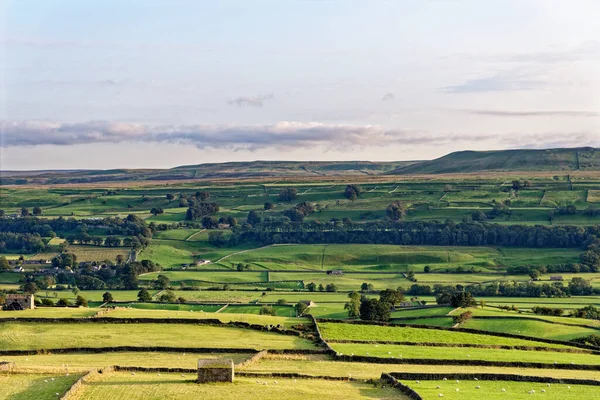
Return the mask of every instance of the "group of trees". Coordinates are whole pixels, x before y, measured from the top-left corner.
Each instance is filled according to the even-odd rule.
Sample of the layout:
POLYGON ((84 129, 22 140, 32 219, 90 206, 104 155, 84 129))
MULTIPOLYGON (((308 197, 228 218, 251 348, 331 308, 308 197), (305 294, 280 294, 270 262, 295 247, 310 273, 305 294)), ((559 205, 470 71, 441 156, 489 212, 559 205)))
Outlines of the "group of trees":
POLYGON ((357 185, 351 184, 350 184, 345 187, 344 194, 344 196, 348 199, 352 201, 355 201, 360 195, 363 191, 361 187, 357 185))
MULTIPOLYGON (((233 229, 233 243, 248 242, 257 242, 264 245, 279 243, 324 243, 351 243, 419 245, 466 246, 512 246, 538 248, 565 247, 575 248, 594 245, 593 252, 598 246, 597 239, 600 235, 600 226, 551 226, 505 225, 467 221, 459 223, 453 221, 439 222, 409 221, 338 224, 323 223, 319 221, 301 223, 299 221, 264 219, 260 222, 249 227, 233 229)), ((311 210, 309 203, 301 203, 298 208, 311 210)))
POLYGON ((297 195, 297 189, 295 188, 285 188, 281 189, 278 196, 278 200, 281 201, 286 202, 290 202, 295 199, 296 199, 297 195))
MULTIPOLYGON (((415 296, 427 296, 436 295, 436 297, 443 293, 464 292, 468 293, 473 296, 492 297, 559 297, 589 295, 595 295, 600 294, 600 289, 592 287, 589 282, 582 278, 575 277, 565 286, 562 282, 558 282, 538 284, 530 282, 496 282, 485 285, 480 284, 468 286, 456 285, 454 286, 437 284, 432 287, 428 285, 413 284, 405 293, 415 296)), ((449 304, 448 296, 442 299, 449 304)))
POLYGON ((394 221, 398 221, 402 219, 406 216, 407 210, 406 206, 402 201, 397 200, 388 205, 386 209, 386 215, 390 220, 394 221))
POLYGON ((313 282, 311 282, 306 285, 306 288, 309 292, 313 292, 317 291, 322 292, 336 292, 338 291, 338 287, 335 283, 331 283, 326 285, 320 284, 318 286, 313 282))
POLYGON ((214 202, 197 202, 192 205, 190 205, 187 211, 186 216, 186 220, 194 220, 205 217, 213 215, 219 211, 219 205, 214 202))
POLYGON ((312 203, 308 202, 303 202, 298 204, 292 208, 283 212, 284 216, 295 222, 302 222, 306 216, 311 215, 314 211, 314 207, 312 203))

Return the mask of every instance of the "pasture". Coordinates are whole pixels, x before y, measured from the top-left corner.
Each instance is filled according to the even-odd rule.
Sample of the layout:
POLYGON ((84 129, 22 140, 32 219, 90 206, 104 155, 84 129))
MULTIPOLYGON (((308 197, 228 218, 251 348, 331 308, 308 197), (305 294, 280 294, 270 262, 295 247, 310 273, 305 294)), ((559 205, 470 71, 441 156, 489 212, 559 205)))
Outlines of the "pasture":
POLYGON ((496 381, 458 381, 422 381, 418 384, 414 381, 403 381, 418 392, 426 400, 438 399, 442 393, 444 399, 456 400, 461 399, 479 399, 483 398, 492 400, 508 398, 514 400, 529 399, 533 397, 539 398, 570 400, 578 400, 588 398, 598 391, 598 386, 555 384, 548 385, 543 383, 496 381))
POLYGON ((144 347, 161 346, 171 347, 240 348, 265 349, 306 349, 315 348, 313 343, 301 338, 239 328, 186 324, 135 323, 131 324, 67 323, 32 323, 7 321, 0 323, 0 348, 7 350, 24 350, 47 349, 62 347, 103 347, 126 346, 144 347))
POLYGON ((195 376, 191 374, 167 374, 143 373, 115 372, 86 384, 81 399, 86 400, 109 398, 116 400, 162 400, 166 398, 189 399, 208 398, 218 400, 227 400, 237 398, 264 400, 272 399, 276 400, 329 399, 352 399, 371 398, 406 399, 398 391, 388 387, 384 388, 370 384, 359 382, 289 379, 267 377, 261 378, 255 378, 237 377, 233 383, 222 383, 198 384, 194 382, 195 376))
POLYGON ((0 372, 0 398, 9 400, 55 400, 64 394, 77 379, 79 379, 80 375, 74 374, 67 375, 54 373, 46 374, 10 373, 0 372))

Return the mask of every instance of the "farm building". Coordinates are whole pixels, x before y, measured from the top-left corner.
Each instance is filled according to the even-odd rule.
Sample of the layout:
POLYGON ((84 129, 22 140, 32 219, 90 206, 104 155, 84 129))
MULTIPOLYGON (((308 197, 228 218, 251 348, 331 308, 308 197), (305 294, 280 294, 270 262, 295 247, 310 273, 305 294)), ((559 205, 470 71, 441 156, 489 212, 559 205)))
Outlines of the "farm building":
POLYGON ((233 382, 234 378, 234 364, 232 359, 224 359, 220 360, 210 359, 198 359, 198 376, 197 383, 224 382, 233 382))
POLYGON ((552 281, 562 281, 564 280, 562 276, 560 275, 553 275, 555 276, 551 276, 550 279, 552 281))
POLYGON ((19 266, 15 266, 17 267, 13 268, 13 272, 24 272, 24 271, 23 267, 19 266))
POLYGON ((312 307, 316 305, 312 300, 301 300, 298 302, 304 304, 308 307, 312 307))
POLYGON ((327 273, 327 275, 343 275, 343 271, 341 270, 328 270, 327 273))
POLYGON ((3 309, 12 311, 17 310, 35 309, 34 300, 34 296, 26 294, 7 294, 6 297, 6 301, 3 309))
POLYGON ((210 263, 210 260, 200 259, 202 260, 197 260, 196 263, 197 266, 208 264, 210 263))

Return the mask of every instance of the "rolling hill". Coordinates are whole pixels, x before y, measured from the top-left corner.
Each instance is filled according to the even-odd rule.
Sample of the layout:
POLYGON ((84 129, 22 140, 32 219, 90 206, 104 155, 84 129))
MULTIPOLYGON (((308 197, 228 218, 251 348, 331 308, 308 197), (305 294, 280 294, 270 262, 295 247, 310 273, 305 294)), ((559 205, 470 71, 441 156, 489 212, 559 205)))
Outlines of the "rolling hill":
POLYGON ((414 174, 435 174, 474 173, 488 171, 534 171, 538 172, 545 171, 600 171, 600 149, 587 147, 583 148, 567 148, 536 150, 525 149, 490 151, 463 151, 451 153, 440 158, 399 167, 388 173, 405 175, 414 174))

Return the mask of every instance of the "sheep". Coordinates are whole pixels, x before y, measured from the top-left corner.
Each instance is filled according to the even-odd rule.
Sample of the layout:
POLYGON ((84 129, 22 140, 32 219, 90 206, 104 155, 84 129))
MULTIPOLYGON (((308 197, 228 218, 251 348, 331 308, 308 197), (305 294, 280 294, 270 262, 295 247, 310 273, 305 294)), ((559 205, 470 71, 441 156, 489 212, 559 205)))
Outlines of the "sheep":
POLYGON ((416 384, 420 384, 420 380, 419 382, 417 379, 416 384))
POLYGON ((436 389, 440 389, 441 387, 440 386, 436 386, 436 389))
POLYGON ((481 386, 477 386, 474 388, 479 389, 481 388, 481 386))
POLYGON ((443 397, 443 394, 440 393, 439 395, 438 393, 438 397, 443 397))
POLYGON ((502 388, 501 391, 502 392, 506 392, 506 389, 502 388))
POLYGON ((443 378, 444 381, 447 381, 447 378, 443 378))
POLYGON ((461 390, 458 388, 456 388, 455 391, 458 392, 461 390))
POLYGON ((136 375, 135 372, 131 372, 131 375, 135 376, 136 375))
POLYGON ((474 378, 475 381, 478 381, 478 378, 474 378))
POLYGON ((544 393, 547 391, 544 389, 542 389, 541 392, 544 393))

